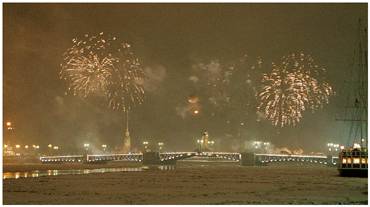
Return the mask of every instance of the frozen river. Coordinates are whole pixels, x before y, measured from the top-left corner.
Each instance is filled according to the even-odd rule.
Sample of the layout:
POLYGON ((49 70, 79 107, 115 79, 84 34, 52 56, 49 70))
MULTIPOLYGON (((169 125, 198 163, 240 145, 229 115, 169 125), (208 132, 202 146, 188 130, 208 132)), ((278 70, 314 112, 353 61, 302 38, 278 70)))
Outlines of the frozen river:
MULTIPOLYGON (((59 171, 48 171, 48 166, 43 166, 43 172, 58 172, 56 176, 42 176, 31 178, 3 179, 3 204, 364 204, 368 202, 367 178, 347 178, 339 177, 336 168, 321 166, 280 165, 245 167, 230 163, 199 163, 179 162, 177 166, 165 169, 155 168, 145 168, 141 166, 117 167, 103 170, 104 168, 77 169, 77 171, 63 171, 69 169, 58 169, 59 171)), ((14 170, 8 170, 14 173, 19 172, 21 168, 13 168, 14 170)), ((30 171, 34 168, 26 167, 30 171)))

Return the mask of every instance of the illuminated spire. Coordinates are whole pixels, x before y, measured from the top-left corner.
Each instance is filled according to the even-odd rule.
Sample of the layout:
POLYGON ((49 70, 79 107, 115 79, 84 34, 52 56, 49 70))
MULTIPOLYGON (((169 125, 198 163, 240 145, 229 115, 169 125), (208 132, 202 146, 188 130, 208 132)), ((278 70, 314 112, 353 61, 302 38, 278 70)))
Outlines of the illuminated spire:
POLYGON ((129 129, 129 117, 128 110, 126 110, 126 130, 124 136, 123 152, 126 153, 130 152, 131 148, 131 145, 129 129))

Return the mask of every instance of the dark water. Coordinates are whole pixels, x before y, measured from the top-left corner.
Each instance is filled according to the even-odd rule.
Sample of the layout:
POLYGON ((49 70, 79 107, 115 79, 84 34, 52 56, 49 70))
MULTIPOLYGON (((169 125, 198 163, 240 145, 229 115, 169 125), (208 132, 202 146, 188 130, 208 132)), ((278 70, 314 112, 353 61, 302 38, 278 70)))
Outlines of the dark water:
POLYGON ((176 167, 173 165, 164 165, 162 166, 154 166, 146 167, 148 166, 136 167, 112 168, 108 168, 88 169, 73 169, 51 170, 38 170, 22 172, 4 172, 3 175, 3 179, 10 179, 29 178, 33 178, 45 176, 71 175, 78 175, 85 174, 100 173, 121 172, 138 172, 146 170, 174 170, 176 167))

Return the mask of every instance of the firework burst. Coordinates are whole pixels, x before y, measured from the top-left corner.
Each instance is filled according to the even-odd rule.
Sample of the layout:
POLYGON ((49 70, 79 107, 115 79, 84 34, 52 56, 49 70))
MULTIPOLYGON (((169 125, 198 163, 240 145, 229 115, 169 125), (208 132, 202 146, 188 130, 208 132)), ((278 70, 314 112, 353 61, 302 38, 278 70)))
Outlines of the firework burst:
POLYGON ((273 125, 283 127, 289 125, 295 126, 303 117, 303 112, 309 107, 313 112, 318 109, 329 103, 329 97, 334 93, 331 86, 324 79, 325 69, 315 65, 312 57, 301 53, 297 55, 293 53, 293 54, 282 58, 282 63, 278 65, 273 64, 273 71, 269 74, 264 74, 262 80, 262 90, 258 95, 259 103, 258 110, 263 113, 268 120, 272 121, 273 125))
POLYGON ((282 58, 281 70, 287 72, 293 72, 299 74, 299 78, 301 78, 303 82, 307 84, 306 91, 308 99, 308 107, 314 111, 320 108, 329 103, 329 97, 334 94, 333 90, 329 83, 325 79, 326 69, 317 65, 311 55, 305 54, 301 52, 299 53, 293 53, 289 55, 282 58))
POLYGON ((304 88, 305 83, 299 78, 300 74, 294 73, 284 74, 279 71, 275 70, 270 74, 266 74, 263 76, 262 83, 264 85, 259 95, 260 103, 258 109, 262 111, 267 119, 272 121, 273 125, 277 126, 278 125, 284 126, 285 125, 294 125, 299 122, 302 117, 302 113, 305 109, 305 102, 307 102, 307 95, 304 88))
POLYGON ((61 66, 60 78, 66 80, 68 87, 68 91, 74 94, 85 98, 90 95, 102 94, 107 97, 109 107, 115 110, 121 110, 125 111, 131 109, 134 105, 143 103, 144 93, 143 85, 144 79, 144 73, 138 59, 131 50, 131 45, 127 43, 119 43, 117 38, 108 36, 102 32, 97 35, 91 36, 87 34, 80 39, 76 38, 72 40, 73 46, 66 51, 63 55, 64 61, 61 66))
POLYGON ((144 89, 143 85, 145 77, 144 72, 138 59, 134 54, 131 49, 131 45, 123 42, 117 50, 117 60, 114 65, 114 68, 112 74, 109 79, 107 86, 107 95, 109 106, 115 110, 120 110, 125 111, 130 110, 134 106, 138 104, 142 104, 144 100, 144 89))
POLYGON ((60 78, 66 80, 68 87, 68 92, 78 96, 85 97, 98 92, 105 92, 109 78, 113 69, 114 62, 117 61, 109 50, 111 46, 116 39, 115 37, 111 38, 103 34, 105 33, 101 33, 93 36, 86 34, 80 39, 76 38, 72 40, 73 46, 66 51, 63 55, 63 62, 61 65, 60 78))

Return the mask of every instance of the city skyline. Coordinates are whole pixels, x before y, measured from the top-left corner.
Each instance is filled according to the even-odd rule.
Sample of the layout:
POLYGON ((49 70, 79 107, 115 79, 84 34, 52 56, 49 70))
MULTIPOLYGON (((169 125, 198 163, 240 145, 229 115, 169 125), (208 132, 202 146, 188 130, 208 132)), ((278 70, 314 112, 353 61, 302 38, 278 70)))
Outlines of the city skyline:
POLYGON ((277 146, 297 147, 313 151, 324 149, 327 142, 346 144, 348 136, 339 130, 346 126, 334 120, 341 109, 347 91, 343 87, 356 47, 358 19, 362 18, 367 22, 367 6, 363 4, 267 4, 199 5, 195 4, 177 5, 126 4, 122 5, 102 4, 54 4, 50 5, 30 4, 4 4, 4 122, 11 121, 15 124, 18 144, 38 143, 45 145, 52 143, 57 145, 66 144, 67 149, 79 146, 86 142, 113 146, 121 144, 125 125, 122 113, 110 110, 100 97, 82 98, 65 94, 67 85, 58 77, 63 54, 72 44, 71 40, 75 37, 103 32, 117 36, 131 43, 136 53, 140 58, 149 80, 145 86, 146 94, 145 103, 134 108, 131 117, 130 130, 131 142, 138 147, 144 139, 152 138, 153 142, 163 142, 173 150, 194 149, 196 138, 200 138, 203 131, 207 130, 211 138, 226 149, 233 149, 240 139, 269 141, 277 146), (256 110, 252 107, 244 111, 214 107, 206 98, 209 93, 198 88, 191 82, 195 67, 199 64, 209 64, 215 61, 224 64, 234 62, 247 53, 252 62, 261 56, 263 63, 262 72, 267 73, 271 70, 271 63, 280 61, 281 57, 300 51, 312 55, 317 63, 327 69, 327 77, 337 94, 330 98, 330 103, 315 113, 305 112, 301 122, 294 127, 274 127, 269 120, 257 120, 256 110), (182 113, 192 97, 199 97, 202 108, 194 114, 182 113))

